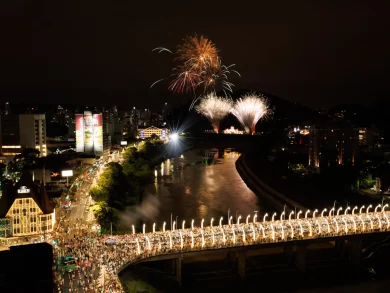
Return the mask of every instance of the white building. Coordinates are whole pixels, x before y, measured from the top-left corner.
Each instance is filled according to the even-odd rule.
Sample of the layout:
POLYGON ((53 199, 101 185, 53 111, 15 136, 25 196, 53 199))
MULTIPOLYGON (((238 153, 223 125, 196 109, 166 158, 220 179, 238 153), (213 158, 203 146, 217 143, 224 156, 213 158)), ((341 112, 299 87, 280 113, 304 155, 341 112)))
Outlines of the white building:
POLYGON ((159 128, 152 126, 151 127, 145 128, 139 128, 138 131, 138 137, 142 139, 146 139, 152 137, 150 136, 155 135, 162 139, 166 139, 168 136, 169 132, 168 128, 159 128))
POLYGON ((26 114, 14 115, 10 115, 2 115, 1 120, 0 133, 1 131, 1 151, 4 156, 14 156, 21 153, 24 149, 29 148, 37 149, 43 157, 47 155, 46 135, 46 120, 44 114, 26 114))

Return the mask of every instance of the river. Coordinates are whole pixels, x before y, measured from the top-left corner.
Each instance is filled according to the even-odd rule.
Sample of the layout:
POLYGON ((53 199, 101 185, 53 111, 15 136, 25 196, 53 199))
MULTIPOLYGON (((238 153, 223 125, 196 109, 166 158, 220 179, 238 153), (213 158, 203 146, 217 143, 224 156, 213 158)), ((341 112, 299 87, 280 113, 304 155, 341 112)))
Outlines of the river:
POLYGON ((204 225, 209 225, 212 218, 214 218, 214 225, 218 224, 221 217, 226 224, 228 220, 228 214, 234 219, 241 215, 241 221, 245 220, 249 214, 253 217, 256 212, 260 215, 273 210, 250 190, 241 178, 236 169, 235 163, 241 154, 233 149, 218 150, 214 149, 194 150, 183 154, 176 158, 165 160, 155 171, 155 183, 148 186, 145 190, 143 204, 137 209, 138 218, 150 228, 156 222, 156 229, 160 229, 162 224, 166 221, 166 228, 170 230, 171 220, 180 223, 176 226, 181 228, 184 220, 186 227, 190 227, 193 218, 195 225, 199 226, 204 218, 204 225))

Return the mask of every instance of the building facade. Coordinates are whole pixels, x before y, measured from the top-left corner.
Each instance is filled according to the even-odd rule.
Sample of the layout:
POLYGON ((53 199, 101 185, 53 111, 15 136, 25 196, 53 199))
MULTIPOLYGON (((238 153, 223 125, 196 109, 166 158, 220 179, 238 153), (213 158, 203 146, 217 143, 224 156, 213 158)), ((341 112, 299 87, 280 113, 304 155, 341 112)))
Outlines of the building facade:
POLYGON ((7 186, 3 192, 2 196, 0 199, 0 238, 17 237, 40 235, 52 232, 55 222, 55 211, 54 206, 47 194, 44 185, 39 186, 34 183, 31 173, 25 172, 19 181, 15 186, 7 186))
POLYGON ((311 128, 309 136, 309 166, 319 168, 330 167, 334 165, 354 165, 356 159, 358 148, 358 137, 356 131, 350 123, 344 120, 339 121, 331 121, 321 125, 316 125, 311 128))
POLYGON ((142 139, 145 139, 149 138, 153 135, 155 135, 162 139, 167 139, 168 137, 169 132, 168 128, 159 128, 151 126, 152 127, 144 128, 139 128, 138 131, 138 137, 142 139))
POLYGON ((4 156, 14 156, 21 153, 25 148, 32 148, 40 151, 41 156, 47 156, 46 129, 46 120, 44 114, 11 114, 9 115, 2 115, 0 123, 1 139, 1 151, 4 156))

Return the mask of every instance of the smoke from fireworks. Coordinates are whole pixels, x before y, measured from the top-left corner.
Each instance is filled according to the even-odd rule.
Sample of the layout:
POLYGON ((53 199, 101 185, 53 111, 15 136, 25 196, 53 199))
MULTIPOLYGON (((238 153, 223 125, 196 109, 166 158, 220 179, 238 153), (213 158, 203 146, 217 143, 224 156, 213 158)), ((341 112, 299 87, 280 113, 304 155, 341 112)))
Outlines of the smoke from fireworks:
POLYGON ((228 115, 231 109, 232 109, 233 103, 230 99, 219 97, 212 93, 206 96, 201 99, 199 104, 194 109, 200 114, 207 118, 213 127, 214 131, 219 134, 219 129, 221 120, 228 115))
MULTIPOLYGON (((203 95, 211 92, 215 92, 217 86, 221 88, 227 97, 232 91, 233 84, 228 81, 228 75, 234 73, 240 76, 238 72, 230 68, 235 65, 226 66, 222 64, 216 46, 210 40, 203 36, 196 36, 190 36, 185 38, 183 43, 177 46, 177 48, 175 60, 179 62, 179 65, 172 69, 171 81, 168 87, 173 92, 178 94, 186 92, 191 92, 196 95, 195 91, 200 88, 203 95)), ((159 47, 152 50, 160 53, 164 51, 172 53, 171 51, 165 48, 159 47)), ((151 87, 160 81, 165 80, 163 79, 153 83, 151 87)))
POLYGON ((255 94, 248 94, 237 100, 234 106, 230 112, 237 118, 244 128, 246 133, 254 134, 256 125, 260 119, 266 116, 269 112, 267 100, 264 96, 260 96, 255 94))

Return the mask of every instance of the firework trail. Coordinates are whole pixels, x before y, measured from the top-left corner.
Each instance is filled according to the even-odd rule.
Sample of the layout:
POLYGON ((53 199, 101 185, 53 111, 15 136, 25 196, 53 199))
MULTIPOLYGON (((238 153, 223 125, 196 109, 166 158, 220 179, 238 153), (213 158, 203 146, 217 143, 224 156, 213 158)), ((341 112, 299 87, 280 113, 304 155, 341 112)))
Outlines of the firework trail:
POLYGON ((199 104, 195 108, 196 112, 202 115, 207 118, 213 127, 214 131, 219 134, 219 129, 221 120, 228 115, 231 109, 232 109, 233 103, 230 99, 219 97, 212 93, 213 94, 209 94, 201 99, 199 104))
POLYGON ((244 128, 246 133, 254 134, 256 125, 260 119, 265 117, 270 113, 267 100, 265 96, 253 94, 248 94, 237 100, 234 106, 230 112, 237 118, 244 128))

